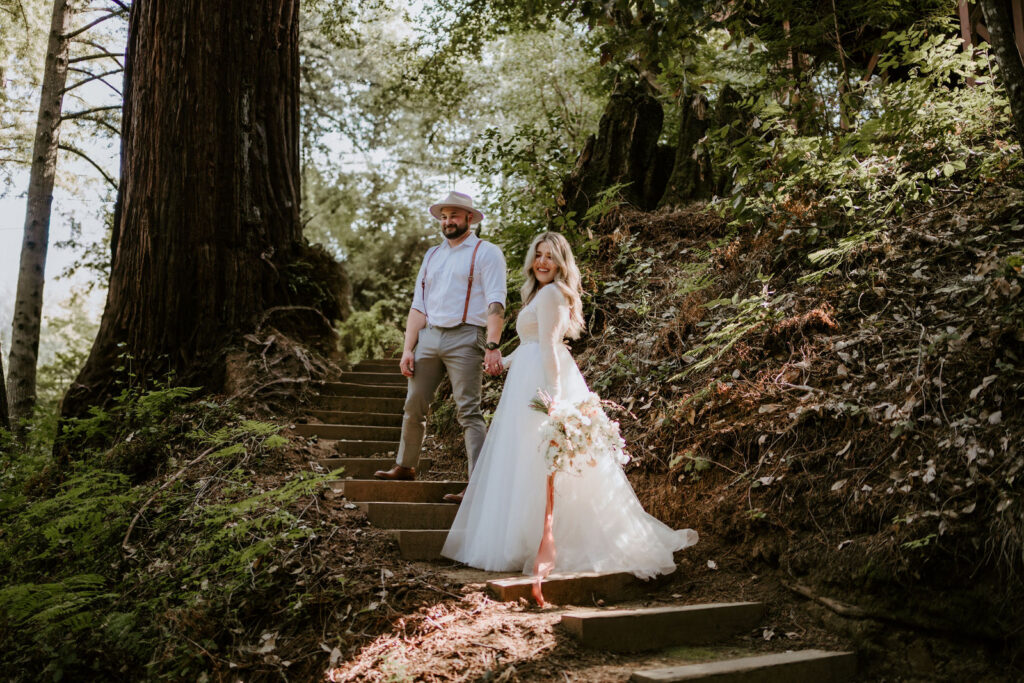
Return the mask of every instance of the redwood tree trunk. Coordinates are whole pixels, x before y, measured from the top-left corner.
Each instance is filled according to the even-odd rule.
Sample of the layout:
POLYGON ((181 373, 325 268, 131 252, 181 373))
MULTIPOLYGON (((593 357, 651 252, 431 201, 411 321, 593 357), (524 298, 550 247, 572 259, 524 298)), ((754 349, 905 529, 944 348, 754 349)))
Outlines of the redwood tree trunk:
POLYGON ((617 184, 625 185, 620 193, 624 200, 643 209, 653 209, 663 194, 671 169, 675 150, 659 147, 658 141, 663 125, 664 114, 660 103, 636 84, 621 84, 611 95, 601 118, 597 135, 589 138, 571 174, 564 179, 561 196, 565 212, 574 212, 577 221, 583 218, 589 208, 596 203, 601 192, 617 184))
POLYGON ((9 373, 10 417, 19 432, 23 421, 31 417, 36 398, 36 373, 53 189, 57 161, 62 104, 68 66, 68 41, 65 37, 74 11, 67 0, 54 0, 30 174, 19 274, 13 321, 9 373))
POLYGON ((0 428, 9 430, 11 426, 9 420, 7 396, 5 386, 5 381, 3 361, 3 353, 2 344, 0 344, 0 428))
POLYGON ((132 370, 146 380, 174 371, 177 380, 218 390, 223 380, 225 348, 253 328, 267 308, 289 302, 288 266, 308 253, 299 222, 298 0, 136 0, 131 7, 125 78, 120 182, 112 241, 112 270, 107 302, 96 341, 82 372, 62 404, 64 416, 83 414, 86 407, 109 397, 120 353, 130 354, 132 370))
POLYGON ((1024 149, 1024 67, 1015 40, 1010 5, 1004 0, 979 0, 990 36, 993 53, 1000 70, 999 75, 1008 99, 1017 134, 1018 140, 1024 149))

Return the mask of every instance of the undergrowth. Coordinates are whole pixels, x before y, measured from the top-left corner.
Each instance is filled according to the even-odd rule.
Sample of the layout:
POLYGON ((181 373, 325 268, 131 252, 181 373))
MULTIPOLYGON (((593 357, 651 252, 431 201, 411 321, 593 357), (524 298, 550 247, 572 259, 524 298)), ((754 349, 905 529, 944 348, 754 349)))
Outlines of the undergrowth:
POLYGON ((226 671, 253 661, 270 670, 273 649, 255 628, 269 631, 268 614, 273 614, 274 631, 300 627, 307 618, 302 560, 324 529, 306 511, 330 475, 301 472, 274 473, 282 467, 277 455, 287 443, 277 425, 246 419, 227 403, 211 400, 189 401, 194 389, 164 385, 147 388, 128 385, 109 407, 67 424, 62 436, 76 444, 72 461, 58 465, 39 444, 9 445, 0 458, 0 514, 5 519, 0 546, 0 667, 11 680, 60 680, 64 678, 204 679, 211 672, 226 671))

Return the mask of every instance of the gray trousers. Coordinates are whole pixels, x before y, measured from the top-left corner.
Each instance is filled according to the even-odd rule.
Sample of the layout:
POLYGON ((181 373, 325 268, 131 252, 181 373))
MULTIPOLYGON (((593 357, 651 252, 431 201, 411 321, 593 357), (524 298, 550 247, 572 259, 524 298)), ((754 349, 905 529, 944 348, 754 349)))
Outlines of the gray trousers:
POLYGON ((414 376, 408 379, 408 384, 397 463, 405 467, 415 467, 419 460, 425 431, 427 411, 446 370, 451 381, 458 420, 463 429, 470 474, 473 469, 486 436, 486 426, 480 407, 482 380, 482 366, 486 336, 485 328, 466 324, 454 328, 426 327, 420 331, 415 351, 414 376))

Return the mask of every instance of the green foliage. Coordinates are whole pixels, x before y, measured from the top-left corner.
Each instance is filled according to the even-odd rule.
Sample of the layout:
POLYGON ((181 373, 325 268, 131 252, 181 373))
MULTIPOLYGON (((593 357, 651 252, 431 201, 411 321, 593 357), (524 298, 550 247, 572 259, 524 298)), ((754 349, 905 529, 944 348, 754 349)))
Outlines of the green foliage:
POLYGON ((772 297, 773 291, 769 289, 770 276, 759 274, 757 279, 761 284, 760 292, 742 299, 738 291, 730 298, 715 299, 704 304, 705 308, 712 310, 721 307, 727 307, 734 310, 730 315, 720 317, 713 321, 701 321, 697 323, 697 328, 708 328, 701 343, 687 350, 684 360, 690 363, 684 370, 671 378, 670 382, 681 379, 694 372, 698 372, 710 367, 747 335, 781 318, 784 314, 774 307, 772 297))
POLYGON ((372 305, 369 310, 355 312, 338 327, 341 344, 348 354, 350 362, 357 363, 364 359, 386 357, 390 356, 401 350, 405 338, 397 322, 401 314, 408 311, 408 303, 404 307, 398 302, 390 300, 380 300, 372 305))
POLYGON ((31 677, 58 680, 72 670, 81 677, 166 676, 170 660, 174 678, 196 678, 209 664, 192 658, 194 632, 174 615, 187 610, 193 619, 222 624, 232 620, 240 602, 252 601, 280 579, 276 571, 288 555, 321 532, 319 526, 304 519, 296 501, 316 494, 330 475, 293 474, 277 487, 260 486, 252 476, 287 440, 279 435, 280 426, 237 416, 229 406, 209 401, 186 403, 194 389, 163 386, 148 390, 128 385, 110 407, 70 423, 66 434, 84 444, 76 460, 61 470, 46 456, 21 447, 0 451, 0 514, 6 520, 0 542, 0 667, 7 673, 34 671, 31 677), (136 480, 123 472, 126 462, 112 455, 131 445, 136 456, 166 473, 161 478, 136 480))
MULTIPOLYGON (((858 95, 864 104, 853 129, 839 136, 803 135, 793 129, 788 113, 771 94, 752 90, 742 104, 753 118, 750 131, 734 145, 719 145, 722 163, 735 175, 729 207, 735 222, 776 220, 795 225, 813 202, 819 222, 802 227, 813 241, 820 229, 847 218, 871 229, 887 217, 901 214, 911 203, 928 201, 937 193, 953 191, 967 178, 983 179, 1019 163, 1009 151, 986 143, 1006 133, 1005 101, 986 74, 991 66, 984 52, 975 58, 959 49, 959 40, 921 28, 913 28, 886 36, 888 48, 879 63, 909 69, 913 77, 862 84, 858 95), (977 84, 972 89, 955 85, 971 77, 977 84)), ((730 125, 709 133, 712 150, 732 133, 730 125)))

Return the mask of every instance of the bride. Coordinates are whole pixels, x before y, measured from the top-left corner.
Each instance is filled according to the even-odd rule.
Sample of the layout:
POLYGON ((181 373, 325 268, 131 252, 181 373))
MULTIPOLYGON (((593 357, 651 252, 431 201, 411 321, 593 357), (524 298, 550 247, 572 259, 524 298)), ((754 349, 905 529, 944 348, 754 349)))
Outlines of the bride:
MULTIPOLYGON (((521 344, 503 363, 509 373, 476 467, 441 554, 481 570, 533 572, 545 525, 546 484, 549 472, 541 447, 541 426, 548 417, 529 406, 541 388, 554 399, 576 403, 587 397, 589 390, 568 348, 561 342, 565 336, 577 338, 583 330, 580 274, 568 242, 560 233, 540 233, 530 245, 523 269, 525 281, 521 291, 524 304, 515 324, 521 344)), ((643 579, 675 571, 673 552, 697 543, 697 533, 691 529, 673 530, 644 511, 617 460, 601 456, 594 467, 584 466, 582 474, 558 472, 554 478, 552 534, 557 551, 553 569, 557 572, 630 572, 643 579)))

